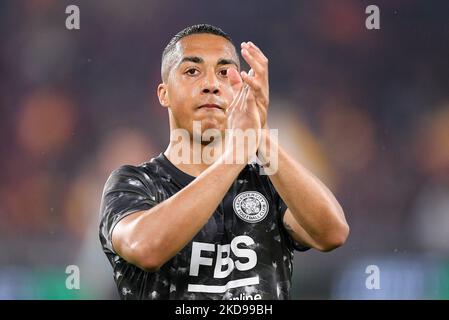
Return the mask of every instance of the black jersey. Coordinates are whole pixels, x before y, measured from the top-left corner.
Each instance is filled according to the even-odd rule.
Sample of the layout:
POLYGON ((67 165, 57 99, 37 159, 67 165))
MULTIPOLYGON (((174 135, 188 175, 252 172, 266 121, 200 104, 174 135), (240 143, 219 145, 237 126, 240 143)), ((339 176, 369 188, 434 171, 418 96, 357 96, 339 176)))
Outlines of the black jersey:
POLYGON ((205 225, 184 248, 168 261, 156 272, 147 272, 125 261, 114 250, 112 244, 112 232, 116 224, 124 217, 138 211, 149 209, 172 196, 196 178, 181 171, 168 160, 163 153, 140 166, 123 166, 113 172, 107 181, 104 189, 100 213, 100 240, 104 251, 113 268, 113 274, 121 299, 290 299, 293 253, 294 249, 306 250, 291 239, 283 226, 282 220, 287 207, 274 188, 267 175, 260 175, 260 167, 256 163, 247 165, 239 174, 222 201, 205 225))

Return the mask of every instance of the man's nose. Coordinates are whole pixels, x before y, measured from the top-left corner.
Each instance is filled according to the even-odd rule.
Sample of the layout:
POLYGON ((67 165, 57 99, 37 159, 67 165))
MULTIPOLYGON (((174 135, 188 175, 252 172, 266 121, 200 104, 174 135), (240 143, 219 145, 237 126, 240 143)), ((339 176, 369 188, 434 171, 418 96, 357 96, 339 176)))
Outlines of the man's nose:
POLYGON ((210 93, 217 94, 220 92, 218 79, 217 78, 214 73, 211 73, 206 76, 204 81, 203 83, 203 87, 202 92, 205 93, 210 93))

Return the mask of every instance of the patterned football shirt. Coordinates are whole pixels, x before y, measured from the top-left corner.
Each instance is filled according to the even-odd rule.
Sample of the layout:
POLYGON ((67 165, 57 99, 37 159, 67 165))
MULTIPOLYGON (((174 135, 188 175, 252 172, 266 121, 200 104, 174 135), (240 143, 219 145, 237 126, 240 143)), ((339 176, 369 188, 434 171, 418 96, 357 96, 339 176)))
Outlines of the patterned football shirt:
POLYGON ((105 185, 100 212, 100 240, 104 251, 113 268, 113 274, 121 299, 256 299, 290 299, 290 291, 294 250, 304 251, 309 248, 302 247, 289 236, 282 223, 287 207, 266 175, 261 174, 261 167, 255 163, 248 164, 240 173, 217 208, 205 225, 184 248, 168 261, 157 272, 147 272, 127 262, 114 251, 112 244, 112 233, 115 226, 122 218, 139 211, 150 209, 178 192, 195 179, 177 168, 162 154, 139 166, 125 165, 112 172, 105 185))

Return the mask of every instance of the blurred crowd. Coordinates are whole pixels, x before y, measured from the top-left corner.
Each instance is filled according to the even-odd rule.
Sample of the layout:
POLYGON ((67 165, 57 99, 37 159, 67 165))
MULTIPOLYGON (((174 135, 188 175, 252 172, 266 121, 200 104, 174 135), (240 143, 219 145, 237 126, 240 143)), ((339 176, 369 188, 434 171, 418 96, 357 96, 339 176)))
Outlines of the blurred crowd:
POLYGON ((270 59, 270 127, 279 129, 280 142, 302 163, 328 184, 343 206, 352 231, 348 243, 334 253, 318 256, 314 253, 297 254, 298 274, 310 275, 295 282, 295 297, 341 297, 341 278, 333 289, 324 283, 311 283, 310 279, 319 279, 318 272, 329 274, 364 257, 415 254, 436 257, 444 262, 449 252, 449 47, 448 1, 375 1, 381 10, 381 30, 365 29, 365 1, 232 1, 213 3, 206 1, 76 1, 30 0, 26 1, 2 1, 0 5, 0 128, 1 132, 0 229, 0 298, 45 297, 33 289, 17 291, 22 275, 36 274, 35 279, 52 272, 64 280, 65 265, 78 264, 88 289, 81 297, 96 298, 114 297, 112 273, 101 250, 97 234, 98 212, 103 186, 110 172, 122 164, 137 164, 147 161, 164 150, 169 138, 167 110, 159 105, 155 89, 160 81, 160 59, 163 48, 172 36, 184 27, 198 23, 209 23, 220 27, 232 37, 235 44, 249 40, 255 42, 270 59), (80 9, 80 30, 66 30, 65 6, 76 3, 80 9), (312 265, 325 262, 328 269, 307 270, 307 261, 312 265))

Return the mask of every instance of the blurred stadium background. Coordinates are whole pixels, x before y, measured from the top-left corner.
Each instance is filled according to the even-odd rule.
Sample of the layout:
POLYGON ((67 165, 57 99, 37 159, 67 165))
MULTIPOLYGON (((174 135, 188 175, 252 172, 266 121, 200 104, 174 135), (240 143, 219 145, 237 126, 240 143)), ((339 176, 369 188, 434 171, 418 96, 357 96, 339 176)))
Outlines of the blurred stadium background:
POLYGON ((33 0, 12 1, 0 1, 0 142, 0 299, 117 299, 111 269, 100 247, 97 228, 99 203, 104 182, 113 169, 124 163, 138 164, 158 154, 168 143, 168 118, 165 109, 159 106, 155 91, 160 79, 160 55, 172 35, 186 26, 198 23, 213 23, 228 32, 237 44, 251 39, 262 48, 270 60, 271 128, 280 128, 280 140, 296 157, 329 185, 343 204, 352 232, 346 245, 331 253, 308 252, 295 254, 293 299, 449 299, 449 1, 382 0, 304 1, 131 1, 107 0, 83 1, 33 0), (79 5, 81 13, 81 30, 71 32, 65 28, 65 7, 71 4, 79 5), (381 12, 381 30, 372 32, 365 28, 365 8, 370 4, 379 5, 381 12), (66 290, 67 265, 80 266, 81 290, 66 290), (380 290, 368 290, 365 286, 367 265, 377 265, 380 271, 380 290))

